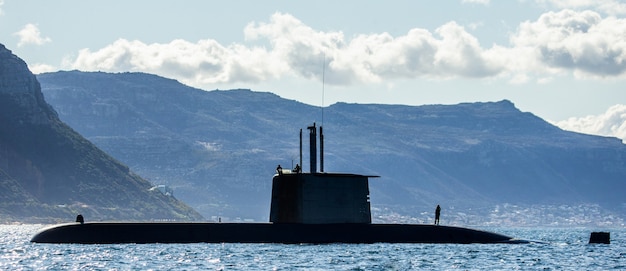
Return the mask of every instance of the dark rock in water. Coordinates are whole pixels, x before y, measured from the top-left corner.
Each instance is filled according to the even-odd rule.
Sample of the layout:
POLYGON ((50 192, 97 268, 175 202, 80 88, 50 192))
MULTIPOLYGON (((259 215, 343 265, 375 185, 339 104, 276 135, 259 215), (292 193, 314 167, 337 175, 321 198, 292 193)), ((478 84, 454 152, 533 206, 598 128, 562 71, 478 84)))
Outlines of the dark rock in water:
POLYGON ((610 232, 592 232, 590 236, 589 243, 592 244, 610 244, 610 232))
POLYGON ((202 218, 199 214, 181 202, 157 191, 150 191, 151 184, 133 173, 124 165, 109 156, 69 127, 59 119, 57 114, 44 99, 38 80, 29 70, 25 62, 0 43, 0 221, 15 221, 44 222, 64 220, 80 212, 96 220, 111 219, 138 220, 161 219, 193 220, 202 218))

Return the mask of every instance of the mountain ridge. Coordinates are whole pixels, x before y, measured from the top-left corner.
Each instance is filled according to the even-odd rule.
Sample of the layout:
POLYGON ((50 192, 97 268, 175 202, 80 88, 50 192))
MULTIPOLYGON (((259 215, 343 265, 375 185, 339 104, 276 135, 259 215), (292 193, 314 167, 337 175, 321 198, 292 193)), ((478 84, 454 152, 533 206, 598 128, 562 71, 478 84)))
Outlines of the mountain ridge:
POLYGON ((174 198, 149 191, 150 184, 133 173, 127 167, 100 150, 94 145, 60 120, 57 113, 45 100, 38 81, 28 69, 25 62, 0 43, 0 183, 3 189, 0 200, 0 219, 7 221, 24 220, 37 222, 70 221, 79 213, 92 220, 119 219, 133 220, 166 219, 193 220, 201 219, 200 215, 184 204, 174 198))
MULTIPOLYGON (((509 100, 494 102, 415 106, 337 103, 324 108, 324 125, 326 154, 325 159, 326 172, 351 172, 383 176, 371 182, 372 205, 376 209, 408 208, 410 213, 421 212, 439 203, 458 209, 487 209, 504 204, 601 204, 603 208, 625 213, 623 200, 617 190, 624 188, 626 149, 619 139, 587 135, 564 131, 527 112, 521 112, 509 100)), ((116 74, 71 71, 37 75, 46 97, 59 113, 60 117, 106 151, 155 183, 162 183, 175 187, 175 193, 207 217, 229 216, 265 220, 269 209, 270 180, 277 163, 287 168, 298 162, 298 130, 320 118, 321 108, 281 98, 275 94, 243 90, 225 91, 221 90, 205 91, 185 86, 173 80, 147 74, 131 73, 116 74)), ((306 150, 303 168, 308 171, 306 150)))

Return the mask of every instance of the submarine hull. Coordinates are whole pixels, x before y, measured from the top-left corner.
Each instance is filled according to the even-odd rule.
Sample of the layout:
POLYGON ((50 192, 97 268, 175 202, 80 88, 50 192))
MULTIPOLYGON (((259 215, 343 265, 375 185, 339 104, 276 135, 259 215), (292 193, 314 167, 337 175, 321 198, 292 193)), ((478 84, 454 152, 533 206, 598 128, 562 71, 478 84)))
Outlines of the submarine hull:
POLYGON ((254 223, 112 223, 96 222, 94 223, 70 223, 53 226, 42 230, 32 238, 31 242, 42 243, 114 244, 119 243, 282 243, 287 244, 310 243, 318 244, 331 243, 508 243, 520 243, 520 241, 507 236, 489 232, 459 227, 428 225, 401 224, 290 224, 254 223))
MULTIPOLYGON (((315 244, 334 243, 519 243, 523 242, 504 235, 483 231, 459 227, 410 224, 372 224, 369 190, 369 178, 378 177, 358 174, 316 172, 316 147, 317 129, 314 122, 310 129, 311 173, 303 173, 297 165, 295 171, 285 170, 279 165, 272 180, 272 194, 270 210, 270 223, 124 223, 120 222, 110 223, 101 222, 85 223, 81 214, 77 216, 77 222, 52 226, 37 233, 30 241, 38 243, 70 243, 93 244, 136 243, 284 243, 288 244, 311 243, 315 244)), ((322 128, 320 127, 320 145, 323 146, 322 128)), ((300 153, 302 153, 302 129, 300 135, 300 153)), ((323 172, 323 159, 320 159, 321 168, 323 172)), ((320 158, 324 153, 320 148, 320 158)))

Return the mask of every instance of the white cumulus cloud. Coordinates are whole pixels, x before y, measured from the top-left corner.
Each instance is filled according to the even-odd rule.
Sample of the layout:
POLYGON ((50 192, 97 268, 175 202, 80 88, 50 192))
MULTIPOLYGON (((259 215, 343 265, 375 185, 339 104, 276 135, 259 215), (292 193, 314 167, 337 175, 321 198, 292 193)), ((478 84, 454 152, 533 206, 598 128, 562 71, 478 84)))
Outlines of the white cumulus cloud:
POLYGON ((282 71, 281 67, 277 67, 273 57, 269 52, 261 48, 250 48, 240 45, 223 46, 213 39, 201 40, 195 43, 182 40, 175 40, 165 44, 156 43, 152 44, 146 44, 140 41, 130 41, 123 39, 119 39, 109 46, 93 52, 88 49, 80 50, 75 60, 69 64, 72 68, 87 70, 116 71, 140 71, 153 73, 179 79, 196 85, 215 83, 244 81, 253 82, 276 76, 275 72, 282 71))
POLYGON ((146 44, 140 41, 119 40, 99 50, 82 49, 68 65, 75 69, 113 71, 145 71, 173 77, 194 85, 231 82, 255 82, 290 74, 308 78, 320 77, 320 66, 325 56, 328 72, 327 82, 331 84, 348 84, 352 82, 378 82, 384 77, 396 77, 413 78, 421 76, 442 78, 459 77, 487 77, 497 75, 505 66, 495 52, 481 47, 477 39, 455 22, 448 23, 431 32, 424 29, 413 29, 403 36, 394 37, 387 33, 359 35, 347 40, 341 32, 328 32, 316 31, 289 14, 275 13, 267 23, 250 23, 244 30, 246 41, 268 41, 272 48, 267 48, 242 44, 223 45, 214 40, 202 40, 195 43, 182 40, 176 40, 166 44, 146 44))
POLYGON ((32 24, 26 24, 22 29, 14 34, 19 37, 18 48, 28 44, 41 45, 52 41, 49 37, 42 37, 39 29, 36 25, 32 24))
POLYGON ((565 130, 575 131, 577 132, 589 134, 616 137, 622 139, 622 141, 626 143, 626 105, 619 104, 611 107, 604 113, 599 115, 592 115, 580 118, 570 118, 566 120, 554 123, 559 127, 565 130))
POLYGON ((549 12, 544 14, 536 21, 527 21, 522 23, 517 31, 511 38, 511 43, 516 50, 525 51, 526 59, 530 59, 531 63, 527 63, 523 69, 555 73, 570 71, 579 77, 617 77, 626 75, 626 19, 618 19, 614 17, 602 18, 598 13, 591 11, 584 11, 578 12, 570 10, 565 10, 558 12, 549 12))
POLYGON ((580 78, 626 78, 626 20, 613 17, 603 17, 596 12, 564 10, 559 12, 549 12, 542 15, 536 20, 521 23, 516 32, 511 34, 509 46, 494 44, 489 47, 483 47, 477 38, 456 22, 445 23, 433 31, 420 28, 413 28, 403 35, 393 36, 387 32, 363 34, 347 37, 341 32, 327 32, 315 30, 289 14, 277 13, 271 16, 269 21, 249 23, 244 30, 245 42, 225 45, 211 39, 194 42, 175 40, 168 43, 158 43, 148 44, 135 40, 120 39, 99 50, 84 49, 66 63, 66 67, 83 70, 120 71, 139 71, 153 73, 177 79, 191 85, 201 87, 216 83, 257 82, 289 76, 321 79, 321 64, 326 63, 326 83, 342 85, 378 82, 393 78, 409 79, 420 78, 448 79, 455 78, 506 78, 510 83, 521 84, 532 81, 539 82, 548 82, 555 76, 573 74, 580 78))
POLYGON ((58 71, 58 68, 55 67, 50 65, 37 63, 39 64, 29 64, 28 67, 31 72, 35 74, 39 74, 43 73, 50 72, 58 71))

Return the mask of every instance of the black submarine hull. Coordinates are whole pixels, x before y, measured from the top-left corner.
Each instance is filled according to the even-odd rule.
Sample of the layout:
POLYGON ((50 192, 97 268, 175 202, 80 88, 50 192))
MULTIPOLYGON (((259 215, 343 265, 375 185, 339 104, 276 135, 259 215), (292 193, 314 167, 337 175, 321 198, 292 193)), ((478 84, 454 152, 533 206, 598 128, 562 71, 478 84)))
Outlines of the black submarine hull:
POLYGON ((314 244, 337 243, 459 243, 463 244, 472 243, 525 243, 504 235, 473 229, 458 227, 431 225, 399 224, 298 224, 248 223, 115 223, 96 222, 94 223, 72 223, 56 225, 42 230, 32 238, 30 242, 41 243, 113 244, 120 243, 280 243, 289 244, 310 243, 314 244))

